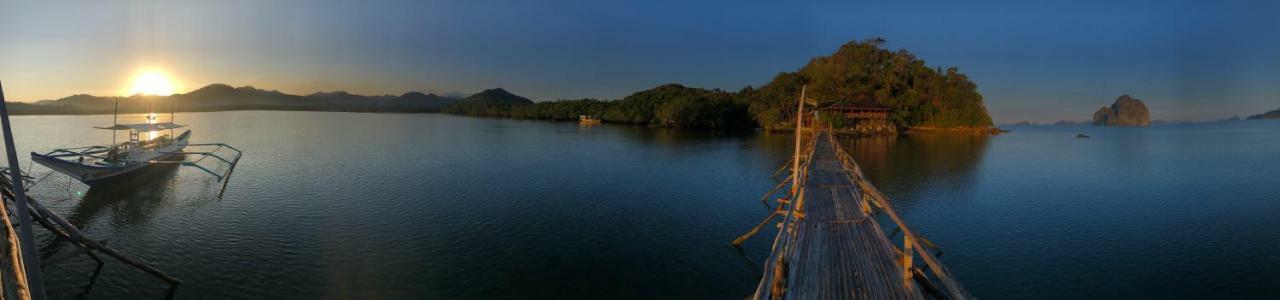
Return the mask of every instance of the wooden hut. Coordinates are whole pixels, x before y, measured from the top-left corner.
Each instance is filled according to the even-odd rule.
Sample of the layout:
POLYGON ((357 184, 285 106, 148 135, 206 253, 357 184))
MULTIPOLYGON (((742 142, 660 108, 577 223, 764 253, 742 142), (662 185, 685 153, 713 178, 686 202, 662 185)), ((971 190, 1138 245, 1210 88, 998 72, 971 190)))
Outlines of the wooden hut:
POLYGON ((891 108, 882 104, 865 102, 859 103, 838 103, 820 109, 822 114, 833 117, 838 116, 842 116, 845 120, 844 124, 851 126, 864 125, 880 125, 887 124, 888 120, 888 116, 891 108))

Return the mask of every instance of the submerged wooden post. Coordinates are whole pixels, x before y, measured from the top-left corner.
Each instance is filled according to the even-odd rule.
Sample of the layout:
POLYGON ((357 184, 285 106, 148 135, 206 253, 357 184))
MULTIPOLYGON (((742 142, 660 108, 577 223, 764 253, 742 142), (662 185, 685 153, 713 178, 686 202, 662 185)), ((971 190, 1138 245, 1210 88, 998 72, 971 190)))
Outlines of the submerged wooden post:
POLYGON ((3 126, 3 137, 7 153, 10 174, 14 191, 19 229, 19 237, 21 248, 22 265, 25 272, 29 295, 33 299, 42 300, 46 298, 39 258, 34 243, 34 237, 23 182, 16 151, 6 102, 4 98, 2 85, 0 85, 0 126, 3 126))
POLYGON ((760 223, 751 229, 751 230, 732 241, 732 245, 736 247, 741 246, 747 239, 756 234, 776 216, 778 215, 778 211, 776 210, 769 215, 760 223))

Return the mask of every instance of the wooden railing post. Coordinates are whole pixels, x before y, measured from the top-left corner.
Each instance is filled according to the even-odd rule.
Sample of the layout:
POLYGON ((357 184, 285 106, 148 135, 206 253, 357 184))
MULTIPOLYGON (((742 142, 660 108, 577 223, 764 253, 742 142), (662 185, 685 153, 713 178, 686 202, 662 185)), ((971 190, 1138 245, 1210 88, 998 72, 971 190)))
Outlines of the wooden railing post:
POLYGON ((913 245, 914 241, 912 235, 908 234, 904 231, 904 237, 903 256, 902 260, 903 264, 903 270, 904 284, 910 286, 912 282, 912 271, 911 271, 913 264, 913 245))
POLYGON ((862 196, 863 201, 859 201, 861 202, 861 208, 864 214, 870 215, 872 214, 871 207, 868 201, 866 201, 867 194, 864 192, 862 196))

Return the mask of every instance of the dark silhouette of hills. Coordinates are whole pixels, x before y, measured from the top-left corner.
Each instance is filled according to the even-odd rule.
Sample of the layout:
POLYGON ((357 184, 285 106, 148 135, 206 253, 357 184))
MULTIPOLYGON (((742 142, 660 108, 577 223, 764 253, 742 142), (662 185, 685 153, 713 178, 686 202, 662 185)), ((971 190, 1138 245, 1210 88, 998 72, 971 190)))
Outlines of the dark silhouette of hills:
POLYGON ((1254 115, 1247 117, 1247 120, 1251 120, 1272 119, 1280 119, 1280 109, 1276 109, 1265 113, 1254 115))
MULTIPOLYGON (((247 110, 341 111, 350 112, 438 112, 445 107, 459 101, 460 99, 418 92, 409 92, 399 96, 390 95, 370 96, 352 94, 344 91, 319 92, 304 96, 288 94, 273 90, 263 90, 251 86, 235 87, 224 84, 211 84, 188 93, 165 96, 155 96, 137 95, 125 97, 104 97, 80 94, 54 100, 43 100, 32 103, 12 102, 10 106, 13 114, 91 114, 112 113, 118 103, 120 113, 142 113, 150 111, 160 112, 169 111, 171 105, 174 111, 185 112, 247 110)), ((524 97, 510 95, 527 101, 524 97)))
POLYGON ((447 113, 452 113, 474 115, 487 115, 491 112, 505 112, 514 107, 520 106, 533 105, 533 101, 527 98, 513 94, 501 88, 493 88, 467 97, 456 103, 445 108, 443 111, 447 113))
POLYGON ((527 98, 513 94, 501 88, 496 88, 492 89, 489 89, 462 99, 461 104, 480 104, 503 105, 520 105, 533 104, 534 102, 527 98))

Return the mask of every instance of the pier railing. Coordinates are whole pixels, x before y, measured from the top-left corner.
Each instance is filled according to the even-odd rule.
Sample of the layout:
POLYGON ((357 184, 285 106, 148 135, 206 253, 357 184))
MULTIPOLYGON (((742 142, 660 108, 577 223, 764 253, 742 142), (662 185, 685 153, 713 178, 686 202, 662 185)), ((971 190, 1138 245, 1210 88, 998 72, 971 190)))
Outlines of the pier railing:
MULTIPOLYGON (((803 214, 803 207, 805 190, 804 186, 808 178, 808 169, 811 164, 818 135, 815 130, 804 143, 796 159, 801 160, 797 168, 793 168, 792 175, 783 180, 784 184, 788 180, 792 180, 793 188, 781 199, 776 200, 780 205, 774 209, 771 215, 749 233, 734 241, 735 245, 739 244, 766 224, 776 215, 783 215, 783 220, 778 224, 779 229, 772 246, 773 252, 764 265, 766 271, 756 290, 756 299, 773 298, 781 298, 786 291, 785 282, 788 263, 786 259, 788 252, 795 248, 796 239, 790 237, 794 232, 794 228, 803 214)), ((772 195, 779 189, 769 192, 765 197, 772 195)))
MULTIPOLYGON (((950 271, 924 246, 933 248, 932 243, 913 232, 893 209, 888 198, 867 180, 859 166, 844 149, 844 148, 833 135, 828 135, 846 174, 851 182, 855 183, 865 199, 862 210, 869 215, 880 213, 892 220, 898 228, 893 231, 902 233, 902 247, 893 246, 895 251, 899 256, 899 263, 903 269, 904 284, 910 285, 914 282, 919 284, 927 292, 938 298, 951 299, 970 299, 974 298, 953 278, 950 271), (915 263, 917 257, 924 262, 924 269, 915 263), (938 288, 935 282, 941 283, 942 289, 938 288)), ((896 233, 891 233, 887 236, 892 239, 896 233)))

